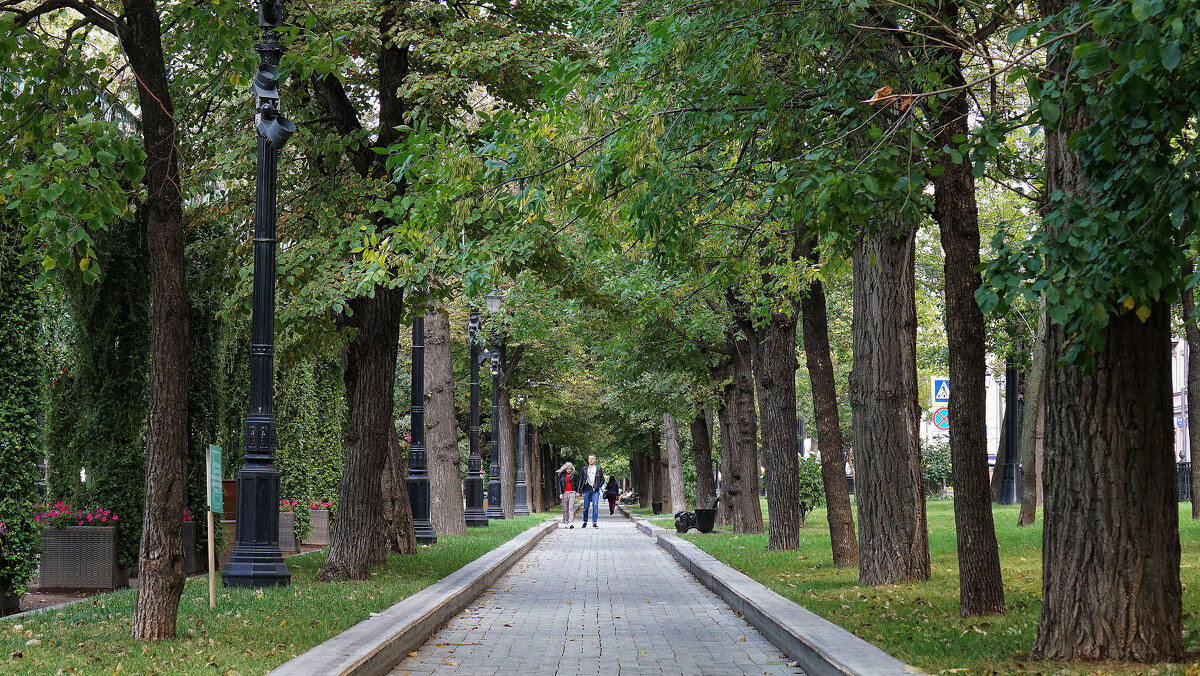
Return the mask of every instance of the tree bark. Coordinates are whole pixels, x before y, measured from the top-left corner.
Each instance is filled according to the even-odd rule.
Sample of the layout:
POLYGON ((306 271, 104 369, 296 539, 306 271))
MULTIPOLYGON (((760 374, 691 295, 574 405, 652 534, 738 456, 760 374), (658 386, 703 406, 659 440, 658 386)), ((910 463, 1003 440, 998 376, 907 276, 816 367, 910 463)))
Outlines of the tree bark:
POLYGON ((696 508, 706 505, 716 494, 712 462, 712 431, 705 410, 700 410, 690 423, 693 455, 697 474, 696 508))
POLYGON ((1039 320, 1039 325, 1033 348, 1031 365, 1025 379, 1026 389, 1024 405, 1029 414, 1022 416, 1020 451, 1022 471, 1022 500, 1018 523, 1019 527, 1035 524, 1037 507, 1041 504, 1041 464, 1038 449, 1038 428, 1044 425, 1044 391, 1047 366, 1047 317, 1043 314, 1039 320))
POLYGON ((449 317, 441 301, 430 300, 425 311, 425 364, 424 375, 426 395, 426 439, 431 498, 431 521, 436 533, 448 535, 465 535, 466 531, 463 480, 460 472, 461 460, 459 455, 457 421, 455 410, 455 386, 449 317))
POLYGON ((514 515, 515 499, 517 431, 514 419, 509 390, 505 386, 501 386, 500 391, 501 472, 502 506, 507 519, 511 519, 514 515))
POLYGON ((915 226, 892 218, 854 250, 853 368, 850 383, 857 477, 856 486, 860 523, 860 583, 872 586, 930 578, 930 562, 919 444, 920 407, 917 400, 915 283, 914 278, 915 226))
POLYGON ((353 312, 345 318, 346 325, 357 330, 355 340, 348 345, 345 375, 348 416, 345 467, 339 487, 338 523, 332 534, 326 562, 317 575, 321 581, 369 579, 369 562, 376 558, 383 525, 378 512, 384 498, 380 481, 389 453, 389 435, 394 432, 394 392, 403 301, 402 290, 377 287, 374 298, 363 296, 351 299, 348 304, 353 312))
POLYGON ((544 482, 542 468, 541 451, 539 447, 539 431, 537 426, 530 424, 528 451, 528 463, 527 474, 530 508, 533 513, 541 512, 544 508, 542 499, 544 482))
POLYGON ((796 320, 789 316, 775 312, 766 326, 755 328, 748 322, 740 322, 743 330, 749 336, 753 357, 754 381, 761 424, 768 512, 771 516, 768 523, 768 549, 796 549, 799 544, 799 531, 803 523, 803 515, 800 509, 796 441, 797 428, 795 375, 798 365, 796 354, 796 320))
MULTIPOLYGON (((1191 478, 1192 490, 1191 511, 1193 520, 1200 520, 1200 463, 1195 462, 1194 449, 1200 447, 1200 408, 1190 403, 1191 394, 1200 390, 1200 360, 1200 327, 1196 324, 1197 319, 1193 287, 1183 290, 1182 299, 1186 341, 1188 346, 1187 391, 1185 402, 1187 417, 1189 448, 1193 451, 1189 456, 1192 468, 1191 478)), ((1194 274, 1193 264, 1189 261, 1185 266, 1183 273, 1185 279, 1194 274)))
MULTIPOLYGON (((965 157, 957 164, 948 153, 940 153, 937 163, 944 170, 934 177, 935 213, 944 252, 945 322, 949 353, 950 401, 950 441, 959 578, 961 616, 1005 613, 1004 591, 993 519, 987 461, 984 317, 973 293, 981 286, 978 211, 971 160, 965 157)), ((967 91, 961 90, 942 101, 934 127, 935 147, 955 148, 961 144, 956 139, 969 136, 967 91)), ((961 52, 957 46, 936 50, 943 61, 943 87, 962 87, 965 83, 960 62, 961 52)), ((942 24, 946 26, 958 26, 959 6, 955 0, 940 4, 942 24)))
POLYGON ((184 239, 177 149, 179 141, 161 39, 162 29, 154 0, 125 0, 120 43, 136 76, 141 114, 148 216, 147 220, 152 303, 151 367, 144 505, 139 560, 139 582, 132 626, 134 639, 159 640, 175 638, 177 612, 184 585, 182 527, 179 517, 185 506, 189 340, 189 312, 185 278, 184 239))
POLYGON ((665 437, 669 490, 673 511, 686 509, 686 503, 680 446, 678 422, 671 414, 663 414, 665 437))
POLYGON ((634 489, 638 494, 639 507, 644 508, 650 507, 651 500, 650 489, 651 483, 649 479, 649 461, 647 453, 643 451, 634 451, 631 463, 631 472, 634 485, 634 489))
MULTIPOLYGON (((834 565, 838 567, 857 567, 859 563, 859 551, 846 476, 846 464, 834 373, 829 343, 826 301, 822 282, 814 281, 801 299, 804 351, 812 391, 818 443, 834 565)), ((808 260, 815 262, 817 258, 806 238, 801 244, 803 253, 808 260)))
MULTIPOLYGON (((1090 378, 1071 365, 1052 365, 1047 376, 1047 421, 1043 555, 1043 609, 1033 656, 1044 659, 1106 659, 1143 662, 1173 661, 1182 654, 1180 547, 1175 486, 1170 368, 1170 308, 1159 301, 1144 324, 1131 312, 1112 317, 1106 330, 1106 350, 1095 355, 1095 372, 1090 378)), ((1067 340, 1061 326, 1050 329, 1052 355, 1064 355, 1067 340)))
POLYGON ((721 431, 723 489, 722 510, 724 521, 737 533, 763 533, 762 513, 759 498, 759 466, 757 444, 757 419, 754 403, 754 387, 751 359, 751 349, 747 340, 731 333, 726 337, 732 356, 726 366, 725 377, 729 379, 723 388, 723 397, 719 412, 721 431))
POLYGON ((669 513, 668 502, 669 496, 664 497, 663 485, 661 441, 657 429, 651 434, 650 451, 647 457, 649 465, 648 472, 650 499, 651 503, 661 503, 664 513, 669 513))
POLYGON ((381 480, 381 489, 383 497, 383 527, 380 531, 383 541, 379 548, 382 559, 386 560, 386 553, 405 555, 417 553, 418 549, 415 534, 411 505, 407 491, 408 464, 406 455, 400 443, 398 434, 393 423, 388 430, 388 454, 381 480))

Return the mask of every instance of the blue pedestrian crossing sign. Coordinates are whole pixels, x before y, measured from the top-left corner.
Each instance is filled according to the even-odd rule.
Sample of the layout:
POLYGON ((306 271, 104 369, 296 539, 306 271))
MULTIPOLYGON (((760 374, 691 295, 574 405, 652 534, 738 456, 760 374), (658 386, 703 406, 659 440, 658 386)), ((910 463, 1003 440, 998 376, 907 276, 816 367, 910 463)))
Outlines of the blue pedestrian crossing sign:
POLYGON ((934 377, 932 381, 931 393, 932 405, 935 406, 948 403, 950 398, 950 382, 948 378, 938 378, 934 377))

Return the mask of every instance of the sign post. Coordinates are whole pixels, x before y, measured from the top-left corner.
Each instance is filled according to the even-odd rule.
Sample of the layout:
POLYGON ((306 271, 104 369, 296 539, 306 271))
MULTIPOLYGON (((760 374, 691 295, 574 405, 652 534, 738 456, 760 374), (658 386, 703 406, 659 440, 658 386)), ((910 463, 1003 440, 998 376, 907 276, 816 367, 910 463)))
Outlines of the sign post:
POLYGON ((207 519, 208 536, 207 543, 209 582, 210 609, 215 609, 215 579, 214 512, 223 512, 222 476, 221 463, 221 448, 214 444, 208 446, 206 457, 208 504, 207 519))

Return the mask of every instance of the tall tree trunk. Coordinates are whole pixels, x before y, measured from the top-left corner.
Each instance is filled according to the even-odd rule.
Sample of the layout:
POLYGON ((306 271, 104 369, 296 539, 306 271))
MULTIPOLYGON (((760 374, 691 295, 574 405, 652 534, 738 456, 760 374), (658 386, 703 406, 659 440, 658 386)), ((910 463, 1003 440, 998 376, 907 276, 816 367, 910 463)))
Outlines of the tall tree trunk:
MULTIPOLYGON (((803 320, 803 339, 806 362, 812 391, 818 443, 834 565, 838 567, 857 567, 859 563, 859 551, 846 476, 846 464, 834 373, 829 344, 826 300, 822 283, 814 280, 801 300, 803 320)), ((802 252, 808 261, 817 262, 809 240, 803 239, 801 243, 802 252)))
MULTIPOLYGON (((932 179, 935 191, 935 214, 943 243, 946 305, 945 322, 949 353, 949 375, 952 386, 948 407, 951 421, 950 441, 959 578, 960 614, 968 616, 1005 613, 1004 591, 993 519, 987 462, 984 318, 973 292, 983 284, 978 270, 980 241, 975 185, 970 158, 957 163, 946 153, 940 153, 937 161, 943 171, 932 179)), ((955 148, 969 133, 967 92, 962 89, 941 102, 934 130, 936 148, 955 148)), ((960 62, 961 52, 957 46, 939 49, 943 69, 942 87, 962 87, 965 83, 960 62)), ((959 10, 957 0, 941 3, 942 26, 958 26, 959 10)))
POLYGON ((663 513, 670 513, 668 504, 669 496, 664 496, 663 486, 661 441, 656 429, 651 436, 650 451, 648 455, 649 470, 648 475, 650 487, 649 491, 652 504, 657 503, 662 505, 663 513))
POLYGON ((509 390, 504 385, 500 389, 500 421, 501 441, 500 439, 502 505, 506 518, 510 519, 514 517, 515 497, 515 486, 517 435, 517 430, 514 419, 509 390))
POLYGON ((647 453, 643 451, 634 451, 631 464, 631 477, 634 484, 634 489, 638 495, 638 503, 640 508, 649 508, 651 502, 649 474, 649 461, 647 453))
POLYGON ((930 578, 930 562, 919 441, 920 407, 917 400, 916 364, 915 253, 915 226, 892 219, 854 249, 853 369, 850 383, 857 476, 856 487, 860 524, 860 583, 872 586, 930 578))
MULTIPOLYGON (((1189 287, 1182 294, 1183 311, 1185 323, 1185 335, 1188 347, 1187 378, 1187 393, 1184 404, 1187 410, 1188 444, 1190 450, 1192 495, 1191 508, 1193 521, 1200 519, 1200 463, 1195 462, 1194 449, 1200 447, 1200 407, 1194 406, 1190 400, 1192 393, 1200 390, 1200 360, 1200 328, 1197 324, 1197 318, 1194 297, 1194 289, 1189 287)), ((1194 273, 1193 265, 1189 260, 1183 271, 1185 279, 1194 273)))
POLYGON ((388 430, 388 444, 387 457, 381 480, 381 489, 383 497, 383 527, 380 532, 382 542, 377 553, 371 559, 386 560, 386 554, 391 553, 404 555, 417 553, 418 548, 415 536, 414 523, 407 487, 408 466, 407 457, 400 443, 397 431, 393 423, 388 430))
POLYGON ((378 512, 383 500, 381 478, 389 453, 388 438, 394 428, 394 392, 403 300, 402 290, 377 286, 374 297, 362 296, 349 300, 352 313, 345 318, 346 325, 357 330, 355 340, 348 345, 345 375, 349 419, 347 428, 345 467, 339 487, 338 523, 332 534, 326 562, 317 575, 321 581, 369 579, 368 565, 373 560, 382 527, 378 512))
POLYGON ((719 412, 721 431, 723 491, 722 510, 725 521, 737 533, 763 533, 762 513, 759 498, 759 466, 757 444, 757 417, 754 405, 754 391, 750 347, 749 342, 730 333, 727 340, 732 356, 727 366, 728 383, 723 390, 723 397, 719 412))
POLYGON ((663 514, 672 514, 677 510, 684 509, 675 503, 672 493, 670 465, 667 450, 664 443, 664 435, 655 435, 659 440, 656 450, 657 458, 658 493, 663 504, 663 514))
POLYGON ((175 638, 177 612, 184 585, 182 527, 179 516, 185 507, 189 341, 188 302, 185 280, 184 239, 177 149, 179 141, 161 39, 162 29, 154 0, 125 0, 121 44, 136 77, 141 115, 148 217, 147 221, 152 303, 151 373, 142 536, 139 555, 139 582, 132 626, 134 639, 159 640, 175 638))
POLYGON ((664 425, 670 496, 673 510, 681 510, 686 509, 686 503, 680 446, 678 422, 671 414, 664 414, 664 425))
POLYGON ((745 322, 742 327, 751 337, 750 344, 753 351, 754 378, 761 421, 768 511, 768 549, 796 549, 799 544, 799 531, 804 521, 799 498, 799 470, 796 443, 797 422, 795 376, 798 365, 796 354, 796 320, 792 317, 775 312, 766 326, 755 329, 745 322))
POLYGON ((1025 379, 1026 388, 1024 405, 1029 414, 1022 416, 1020 451, 1022 471, 1022 501, 1018 522, 1019 526, 1032 525, 1036 520, 1036 510, 1041 502, 1041 464, 1038 451, 1038 428, 1044 425, 1045 379, 1047 368, 1047 317, 1043 314, 1040 318, 1032 353, 1032 362, 1025 379))
MULTIPOLYGON (((1175 485, 1170 374, 1170 307, 1159 301, 1144 324, 1131 312, 1112 317, 1105 330, 1106 350, 1095 355, 1095 375, 1085 376, 1074 365, 1052 365, 1047 378, 1047 421, 1043 555, 1043 608, 1033 655, 1043 659, 1106 659, 1143 662, 1174 661, 1182 652, 1180 548, 1175 485)), ((1052 355, 1063 356, 1068 342, 1061 327, 1050 328, 1052 355)))
POLYGON ((539 446, 539 431, 537 426, 530 424, 529 428, 528 459, 527 476, 530 507, 531 511, 535 513, 543 511, 544 507, 542 499, 544 482, 542 469, 541 452, 539 446))
POLYGON ((425 311, 425 357, 424 382, 426 393, 426 439, 431 498, 431 521, 436 533, 448 535, 466 535, 465 512, 455 409, 455 385, 450 337, 450 324, 444 305, 439 301, 430 300, 425 311))
POLYGON ((704 409, 698 411, 690 424, 692 447, 697 476, 696 501, 696 508, 706 505, 708 501, 715 496, 715 480, 712 464, 712 432, 706 412, 704 409))
POLYGON ((1019 406, 1009 406, 1006 400, 1004 410, 1000 417, 1000 431, 995 461, 990 479, 989 487, 991 500, 994 502, 998 501, 1000 488, 1002 483, 1004 454, 1008 441, 1008 431, 1009 427, 1008 418, 1010 414, 1020 415, 1019 406))

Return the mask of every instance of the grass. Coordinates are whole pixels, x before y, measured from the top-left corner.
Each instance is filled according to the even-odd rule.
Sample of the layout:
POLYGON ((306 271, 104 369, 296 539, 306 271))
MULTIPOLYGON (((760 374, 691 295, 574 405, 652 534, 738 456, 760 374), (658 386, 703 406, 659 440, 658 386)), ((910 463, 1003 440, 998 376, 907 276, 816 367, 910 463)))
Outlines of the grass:
MULTIPOLYGON (((1200 668, 1194 664, 1132 665, 1112 662, 1054 663, 1029 661, 1027 656, 1035 637, 1041 609, 1041 514, 1036 525, 1020 529, 1015 525, 1020 506, 994 506, 1008 611, 1003 617, 961 618, 958 612, 958 571, 952 502, 932 501, 927 504, 932 568, 932 581, 873 587, 859 586, 857 569, 833 568, 825 509, 819 509, 808 516, 797 551, 766 551, 767 535, 708 534, 683 536, 728 565, 739 570, 773 590, 875 644, 899 659, 933 673, 1082 675, 1089 674, 1173 674, 1200 675, 1200 668)), ((1184 649, 1192 654, 1200 652, 1200 526, 1190 518, 1190 504, 1181 506, 1184 649)))
POLYGON ((95 597, 60 610, 0 621, 0 674, 220 674, 224 675, 261 674, 439 580, 547 518, 544 513, 502 521, 492 521, 487 528, 471 529, 466 536, 439 536, 437 543, 412 556, 393 556, 372 571, 372 580, 346 583, 317 583, 314 578, 325 559, 324 550, 287 559, 293 582, 287 587, 261 589, 218 589, 217 609, 209 610, 207 578, 188 581, 180 606, 176 640, 149 644, 132 640, 130 626, 136 592, 127 590, 95 597))

